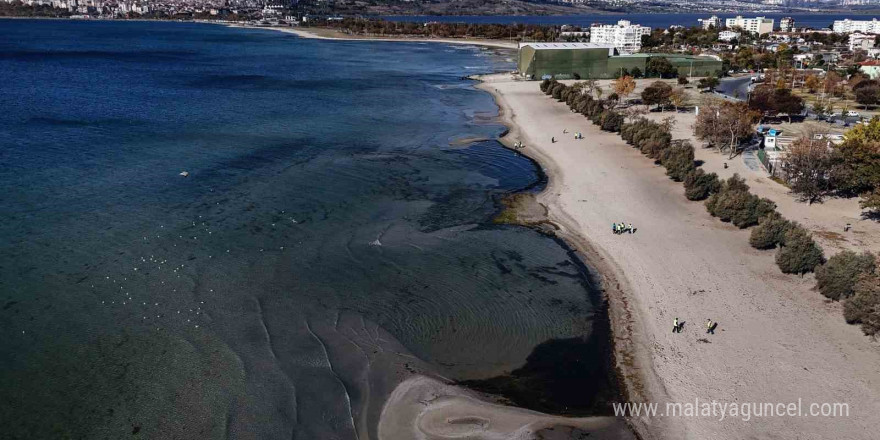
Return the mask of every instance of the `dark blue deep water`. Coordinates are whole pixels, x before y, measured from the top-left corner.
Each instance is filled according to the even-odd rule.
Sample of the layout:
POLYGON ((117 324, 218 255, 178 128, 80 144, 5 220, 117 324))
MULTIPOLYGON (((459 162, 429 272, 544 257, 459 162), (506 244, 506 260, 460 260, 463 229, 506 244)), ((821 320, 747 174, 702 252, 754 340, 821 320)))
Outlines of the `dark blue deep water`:
MULTIPOLYGON (((501 375, 523 366, 536 347, 575 341, 579 365, 596 364, 578 380, 605 385, 608 344, 603 305, 585 270, 563 245, 530 229, 491 224, 501 196, 539 182, 536 166, 493 141, 504 129, 491 121, 497 110, 491 98, 462 76, 512 68, 511 55, 474 47, 405 43, 316 41, 271 31, 234 29, 206 24, 0 20, 0 397, 0 438, 356 438, 373 438, 382 403, 396 384, 415 373, 469 382, 501 375)), ((567 389, 582 395, 600 391, 567 389)), ((513 400, 528 406, 528 395, 513 400)))

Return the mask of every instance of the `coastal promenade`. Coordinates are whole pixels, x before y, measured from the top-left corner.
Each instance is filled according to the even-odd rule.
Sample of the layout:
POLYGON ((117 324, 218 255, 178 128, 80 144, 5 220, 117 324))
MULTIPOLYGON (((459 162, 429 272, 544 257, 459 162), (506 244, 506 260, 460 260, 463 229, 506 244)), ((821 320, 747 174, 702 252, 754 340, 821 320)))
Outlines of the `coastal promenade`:
POLYGON ((801 439, 873 439, 880 428, 880 349, 855 326, 847 325, 841 317, 841 304, 827 302, 813 290, 813 278, 779 274, 771 253, 749 248, 748 233, 710 217, 702 203, 687 201, 680 183, 670 181, 661 168, 624 143, 617 134, 602 132, 581 115, 541 93, 537 82, 516 81, 508 74, 484 76, 480 87, 493 93, 511 130, 504 143, 525 142, 524 153, 540 162, 550 181, 537 200, 548 208, 549 220, 559 225, 561 234, 600 272, 610 300, 618 363, 633 401, 660 402, 660 414, 666 402, 699 402, 779 404, 847 403, 850 415, 837 417, 787 416, 736 417, 715 415, 682 417, 635 417, 632 422, 643 438, 686 439, 794 438, 801 439), (615 235, 610 231, 613 222, 632 222, 639 230, 636 234, 615 235), (707 335, 703 325, 707 318, 719 323, 714 335, 707 335), (683 333, 671 333, 674 318, 685 322, 683 333), (581 131, 586 139, 576 140, 571 133, 581 131))

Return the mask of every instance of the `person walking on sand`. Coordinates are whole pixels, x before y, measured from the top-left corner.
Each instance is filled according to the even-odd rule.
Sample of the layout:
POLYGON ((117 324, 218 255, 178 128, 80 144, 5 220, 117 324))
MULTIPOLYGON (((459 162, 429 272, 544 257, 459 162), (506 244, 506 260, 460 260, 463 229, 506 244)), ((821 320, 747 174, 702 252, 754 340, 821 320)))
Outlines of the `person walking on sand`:
POLYGON ((627 228, 630 234, 632 234, 634 233, 634 229, 632 223, 629 223, 627 226, 627 228))
POLYGON ((679 320, 677 317, 674 319, 673 328, 673 333, 680 333, 681 331, 680 322, 679 324, 679 320))
POLYGON ((715 327, 718 325, 711 320, 712 319, 707 319, 706 323, 707 329, 707 334, 714 334, 715 327))
POLYGON ((556 141, 555 142, 555 137, 551 137, 551 143, 555 143, 556 141))

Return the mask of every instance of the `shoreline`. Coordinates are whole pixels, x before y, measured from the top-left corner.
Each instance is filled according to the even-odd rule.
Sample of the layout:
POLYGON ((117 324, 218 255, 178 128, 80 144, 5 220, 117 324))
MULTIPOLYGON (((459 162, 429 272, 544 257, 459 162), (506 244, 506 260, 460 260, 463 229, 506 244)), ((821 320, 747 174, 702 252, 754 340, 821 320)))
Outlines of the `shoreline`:
MULTIPOLYGON (((550 233, 563 242, 573 255, 580 259, 596 278, 597 286, 607 302, 607 316, 609 320, 614 367, 616 371, 622 397, 627 401, 646 401, 657 400, 647 393, 647 383, 655 378, 648 359, 635 349, 636 345, 644 345, 645 341, 637 340, 637 318, 627 295, 630 290, 620 269, 608 255, 578 232, 576 224, 570 216, 556 206, 540 203, 535 200, 545 211, 544 221, 554 226, 552 232, 540 228, 540 224, 531 220, 522 222, 523 226, 537 228, 545 233, 550 233)), ((507 131, 497 138, 502 145, 532 160, 540 169, 546 180, 545 188, 537 194, 546 198, 559 191, 556 165, 551 157, 538 149, 527 146, 534 145, 515 120, 515 114, 504 96, 491 86, 490 82, 485 81, 486 75, 472 75, 471 79, 478 81, 476 88, 490 93, 499 109, 498 121, 507 127, 507 131), (516 139, 524 142, 528 148, 517 150, 512 147, 516 139)), ((644 426, 639 426, 627 420, 636 435, 643 439, 653 438, 644 426)))
MULTIPOLYGON (((748 243, 749 232, 709 216, 703 203, 688 201, 680 183, 672 181, 661 167, 624 142, 616 133, 603 132, 580 114, 540 92, 538 81, 521 81, 507 73, 471 77, 480 81, 476 87, 492 94, 499 108, 499 118, 510 130, 500 141, 509 148, 517 140, 527 147, 518 151, 538 162, 548 177, 548 185, 535 199, 548 210, 548 219, 560 227, 556 234, 570 244, 590 267, 597 271, 608 301, 616 364, 628 401, 659 405, 657 417, 629 414, 627 421, 642 439, 721 438, 867 438, 880 427, 876 414, 880 400, 880 346, 840 318, 842 304, 827 300, 815 291, 813 276, 780 275, 772 252, 754 250, 748 243), (724 404, 801 402, 839 402, 852 409, 849 418, 795 417, 768 417, 746 420, 736 417, 663 417, 663 408, 697 400, 724 404), (612 235, 607 226, 622 220, 635 223, 637 234, 612 235), (708 335, 702 325, 709 318, 720 324, 715 334, 708 335), (686 323, 683 333, 669 332, 674 318, 686 323), (575 140, 570 133, 582 130, 585 139, 575 140)), ((689 127, 684 124, 673 132, 676 139, 689 137, 689 127)), ((702 164, 711 171, 721 159, 702 164)))
MULTIPOLYGON (((611 347, 611 366, 616 375, 610 379, 616 381, 620 397, 628 401, 648 401, 647 384, 660 382, 646 380, 644 370, 654 374, 649 359, 644 359, 645 350, 636 350, 634 346, 640 342, 634 336, 634 320, 638 318, 625 294, 628 290, 625 277, 609 256, 583 236, 577 233, 576 223, 566 216, 548 216, 551 208, 541 203, 537 203, 543 210, 543 215, 535 215, 535 222, 521 225, 551 236, 585 267, 603 299, 611 347)), ((510 49, 516 49, 519 44, 489 40, 462 40, 407 38, 362 38, 340 35, 321 35, 298 28, 260 27, 227 24, 231 27, 259 29, 267 29, 296 35, 301 38, 342 41, 434 42, 438 43, 472 45, 510 49)), ((513 113, 503 97, 481 79, 486 75, 473 75, 468 77, 478 81, 476 88, 489 93, 493 98, 499 113, 496 120, 508 128, 496 138, 504 147, 515 151, 512 139, 524 137, 521 129, 510 117, 513 113)), ((536 185, 544 184, 544 188, 537 194, 548 194, 557 190, 552 158, 532 149, 527 152, 517 151, 536 165, 540 176, 539 182, 514 194, 525 194, 536 185)), ((653 438, 645 427, 633 424, 630 418, 619 418, 628 426, 630 433, 640 440, 653 438)))

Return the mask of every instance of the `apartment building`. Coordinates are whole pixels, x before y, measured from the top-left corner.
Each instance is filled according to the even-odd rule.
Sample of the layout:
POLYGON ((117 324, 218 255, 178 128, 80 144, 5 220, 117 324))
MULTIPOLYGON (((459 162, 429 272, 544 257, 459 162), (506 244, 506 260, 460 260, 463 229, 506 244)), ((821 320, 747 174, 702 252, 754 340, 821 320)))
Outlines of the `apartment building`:
POLYGON ((794 30, 795 22, 794 18, 790 17, 785 17, 781 19, 780 20, 780 31, 783 32, 791 32, 794 30))
POLYGON ((833 32, 838 33, 851 33, 858 32, 868 34, 880 34, 880 23, 877 19, 867 20, 855 20, 845 19, 843 20, 835 20, 832 27, 833 32))
POLYGON ((774 27, 774 20, 763 17, 748 18, 744 18, 740 15, 735 18, 728 18, 726 21, 726 28, 732 28, 737 27, 747 32, 759 34, 767 34, 772 32, 774 27))
POLYGON ((875 47, 876 35, 868 34, 857 33, 853 33, 849 35, 848 43, 850 51, 861 50, 867 50, 875 47))
POLYGON ((719 33, 718 40, 723 41, 731 41, 735 39, 737 39, 737 40, 741 37, 741 33, 734 31, 726 30, 719 33))
POLYGON ((716 29, 721 29, 722 25, 722 20, 717 16, 714 15, 709 18, 705 19, 698 19, 703 29, 709 29, 713 27, 716 29))
POLYGON ((630 23, 628 20, 620 20, 616 25, 604 24, 594 24, 590 30, 590 42, 598 44, 609 44, 614 46, 620 53, 634 53, 639 51, 641 47, 641 39, 643 35, 650 35, 652 28, 630 23))

